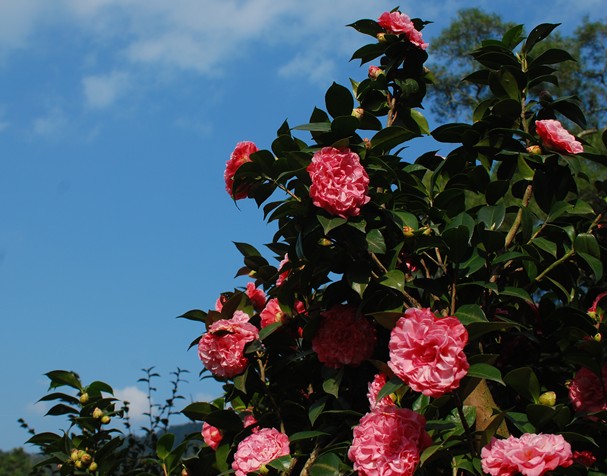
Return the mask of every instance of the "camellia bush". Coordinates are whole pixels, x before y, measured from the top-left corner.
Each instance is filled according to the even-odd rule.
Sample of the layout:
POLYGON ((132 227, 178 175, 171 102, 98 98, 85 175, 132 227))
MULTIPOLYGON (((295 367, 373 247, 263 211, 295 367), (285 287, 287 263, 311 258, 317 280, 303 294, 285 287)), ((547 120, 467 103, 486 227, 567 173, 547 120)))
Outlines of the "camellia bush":
MULTIPOLYGON (((368 66, 368 76, 348 87, 334 83, 326 92, 324 106, 314 108, 308 123, 293 127, 284 121, 271 144, 238 143, 228 161, 224 177, 227 193, 235 200, 253 199, 277 230, 264 251, 237 241, 245 265, 236 274, 249 279, 246 287, 222 293, 209 311, 193 310, 181 316, 198 323, 201 335, 193 341, 205 371, 223 384, 224 394, 215 401, 191 403, 182 412, 202 425, 198 449, 164 473, 185 475, 254 474, 397 476, 402 475, 607 475, 607 372, 604 312, 607 290, 603 273, 606 256, 605 184, 583 174, 586 160, 607 166, 607 157, 571 133, 584 128, 583 98, 558 97, 558 65, 574 59, 564 50, 537 47, 558 25, 542 23, 526 35, 522 26, 511 29, 500 39, 489 39, 471 53, 480 68, 464 80, 488 86, 492 94, 472 111, 470 123, 447 124, 430 131, 421 106, 434 77, 424 64, 428 57, 422 30, 427 23, 396 10, 349 25, 371 39, 352 56, 368 66), (437 150, 413 156, 407 142, 430 135, 437 150), (593 204, 581 200, 579 192, 593 190, 593 204), (531 96, 540 85, 550 94, 531 96)), ((182 454, 184 449, 163 438, 158 455, 182 454)))

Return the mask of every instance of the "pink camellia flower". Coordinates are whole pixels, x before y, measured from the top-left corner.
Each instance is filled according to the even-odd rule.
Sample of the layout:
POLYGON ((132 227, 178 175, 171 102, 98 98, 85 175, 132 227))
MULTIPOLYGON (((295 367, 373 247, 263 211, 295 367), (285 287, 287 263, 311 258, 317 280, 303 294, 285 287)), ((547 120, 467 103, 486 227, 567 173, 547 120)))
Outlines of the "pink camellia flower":
POLYGON ((483 471, 493 476, 511 476, 519 473, 525 476, 541 476, 560 466, 565 467, 569 466, 573 463, 571 446, 561 435, 541 434, 531 434, 527 433, 518 438, 512 436, 502 440, 493 439, 481 452, 481 462, 483 471))
POLYGON ((563 152, 571 154, 575 154, 583 152, 583 145, 571 134, 564 128, 558 120, 548 119, 546 120, 539 120, 535 122, 535 126, 542 143, 546 148, 559 152, 563 152))
POLYGON ((377 373, 372 382, 369 383, 367 396, 369 400, 370 409, 373 410, 385 405, 393 405, 394 403, 389 394, 378 401, 378 396, 383 387, 386 383, 387 379, 386 375, 382 373, 377 373))
POLYGON ((216 450, 220 443, 223 437, 219 429, 211 425, 204 421, 201 434, 205 443, 214 450, 216 450))
POLYGON ((580 368, 575 375, 569 387, 569 395, 573 405, 577 411, 590 412, 595 412, 607 410, 607 363, 602 366, 602 384, 600 377, 588 368, 580 368))
POLYGON ((433 397, 438 397, 455 389, 459 386, 460 381, 467 373, 469 366, 464 350, 468 337, 467 331, 457 318, 453 317, 437 318, 430 309, 410 309, 406 310, 404 316, 400 318, 392 331, 389 343, 390 359, 388 363, 393 372, 414 390, 433 397))
POLYGON ((241 311, 236 311, 231 319, 224 319, 217 321, 210 326, 207 333, 203 335, 198 344, 198 356, 208 370, 216 376, 226 378, 231 378, 243 372, 246 368, 249 362, 243 352, 246 344, 259 338, 259 333, 256 327, 249 323, 249 316, 241 311))
POLYGON ((360 163, 360 159, 358 155, 347 148, 339 149, 332 147, 325 147, 315 153, 307 169, 312 181, 309 193, 314 205, 323 209, 329 213, 344 218, 359 215, 361 206, 369 202, 368 190, 369 178, 364 168, 360 163))
POLYGON ((281 272, 282 269, 285 264, 289 262, 288 252, 281 261, 278 267, 279 275, 276 282, 276 287, 281 286, 283 282, 287 279, 289 275, 291 270, 289 269, 283 272, 281 272))
POLYGON ((358 316, 355 307, 350 305, 337 305, 329 310, 321 313, 321 321, 318 329, 312 340, 312 349, 317 353, 319 361, 331 368, 339 368, 345 365, 358 366, 365 360, 371 357, 375 347, 376 337, 375 327, 363 316, 358 316))
POLYGON ((389 33, 394 34, 404 34, 412 44, 422 49, 427 49, 428 44, 423 41, 421 32, 417 31, 411 19, 405 14, 397 11, 395 12, 385 12, 379 17, 378 21, 379 25, 389 33))
POLYGON ((238 143, 235 148, 226 164, 226 168, 224 173, 224 177, 226 190, 230 196, 236 200, 242 199, 248 197, 249 187, 245 186, 241 186, 235 191, 233 190, 234 176, 239 167, 243 164, 251 161, 250 155, 259 150, 253 142, 244 141, 238 143))
POLYGON ((266 303, 266 296, 263 290, 259 288, 257 288, 253 282, 249 282, 246 286, 245 293, 251 301, 255 310, 259 311, 265 307, 266 303))
POLYGON ((228 300, 228 297, 225 295, 223 294, 222 293, 216 301, 215 305, 215 309, 217 312, 221 312, 223 308, 224 303, 228 300))
POLYGON ((278 299, 274 298, 269 300, 267 304, 260 314, 261 322, 261 327, 264 328, 271 324, 284 321, 285 314, 280 307, 278 299))
POLYGON ((425 418, 412 410, 391 405, 387 405, 377 408, 363 416, 353 431, 353 440, 347 456, 354 463, 353 467, 359 476, 408 476, 413 475, 418 464, 421 451, 430 446, 432 442, 425 429, 425 418))
POLYGON ((265 429, 256 430, 250 435, 239 443, 236 451, 234 455, 234 459, 232 466, 236 476, 246 476, 250 473, 257 471, 268 463, 277 458, 290 454, 289 441, 288 436, 274 428, 263 428, 265 429))

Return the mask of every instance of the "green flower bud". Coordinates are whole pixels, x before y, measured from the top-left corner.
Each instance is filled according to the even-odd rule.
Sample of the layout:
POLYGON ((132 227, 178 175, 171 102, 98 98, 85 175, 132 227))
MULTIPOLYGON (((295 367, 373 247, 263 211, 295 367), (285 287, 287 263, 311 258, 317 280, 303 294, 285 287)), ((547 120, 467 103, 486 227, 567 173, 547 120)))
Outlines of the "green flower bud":
POLYGON ((97 407, 96 407, 93 412, 92 416, 97 419, 101 418, 104 416, 104 412, 100 409, 97 407))
POLYGON ((549 391, 544 393, 539 396, 539 402, 541 405, 550 406, 554 406, 556 403, 556 395, 554 391, 549 391))
POLYGON ((101 423, 104 424, 108 424, 111 420, 111 418, 107 415, 103 415, 101 418, 101 423))
POLYGON ((95 471, 98 469, 98 464, 94 461, 92 461, 89 467, 89 470, 94 472, 95 471))
POLYGON ((79 400, 82 405, 86 404, 89 400, 89 396, 86 392, 82 394, 81 395, 79 399, 79 400))

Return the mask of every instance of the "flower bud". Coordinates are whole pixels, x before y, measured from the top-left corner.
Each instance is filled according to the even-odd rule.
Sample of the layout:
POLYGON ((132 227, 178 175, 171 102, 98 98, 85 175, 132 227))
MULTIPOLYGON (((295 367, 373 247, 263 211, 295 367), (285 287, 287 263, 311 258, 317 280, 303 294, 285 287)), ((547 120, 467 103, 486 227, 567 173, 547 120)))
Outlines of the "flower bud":
POLYGON ((528 147, 527 148, 527 152, 532 155, 540 155, 542 152, 542 150, 540 146, 538 145, 533 145, 528 147))
POLYGON ((351 115, 356 118, 360 120, 363 116, 364 114, 364 110, 361 108, 354 108, 351 115))
POLYGON ((385 43, 387 42, 386 35, 385 33, 381 32, 382 33, 378 33, 376 37, 377 37, 377 40, 381 43, 385 43))
POLYGON ((101 418, 101 423, 104 424, 108 424, 111 420, 111 418, 107 415, 103 415, 101 418))
POLYGON ((98 464, 94 461, 93 460, 89 466, 89 470, 93 472, 97 470, 98 468, 98 464))
POLYGON ((602 337, 601 333, 598 333, 593 336, 595 337, 593 337, 596 342, 600 342, 602 341, 602 337))
POLYGON ((96 407, 93 412, 92 416, 97 419, 101 418, 104 416, 104 412, 100 409, 97 407, 96 407))
POLYGON ((556 395, 554 391, 547 391, 549 392, 545 392, 539 396, 539 400, 538 400, 541 405, 548 406, 554 406, 556 403, 556 395))
POLYGON ((89 400, 89 396, 87 392, 81 394, 79 400, 82 405, 86 404, 89 400))
POLYGON ((71 460, 75 462, 76 461, 79 459, 78 452, 78 450, 77 449, 73 449, 71 452, 70 457, 71 460))
POLYGON ((330 239, 326 238, 323 237, 318 240, 318 245, 326 247, 327 246, 331 246, 333 243, 330 239))
POLYGON ((79 460, 75 462, 74 465, 76 468, 81 469, 85 466, 84 465, 82 461, 79 460))
POLYGON ((370 139, 366 138, 364 138, 363 141, 364 145, 367 150, 370 150, 372 148, 372 144, 370 139))
POLYGON ((81 461, 86 465, 90 465, 90 464, 92 461, 92 457, 90 454, 86 453, 84 453, 81 458, 81 461))
POLYGON ((384 74, 384 72, 381 68, 377 66, 371 65, 368 71, 368 75, 369 79, 373 80, 377 80, 380 76, 384 74))
POLYGON ((414 231, 412 227, 407 226, 403 226, 403 235, 406 237, 413 237, 414 235, 414 231))
POLYGON ((188 472, 187 468, 184 467, 181 472, 181 476, 189 476, 189 472, 188 472))

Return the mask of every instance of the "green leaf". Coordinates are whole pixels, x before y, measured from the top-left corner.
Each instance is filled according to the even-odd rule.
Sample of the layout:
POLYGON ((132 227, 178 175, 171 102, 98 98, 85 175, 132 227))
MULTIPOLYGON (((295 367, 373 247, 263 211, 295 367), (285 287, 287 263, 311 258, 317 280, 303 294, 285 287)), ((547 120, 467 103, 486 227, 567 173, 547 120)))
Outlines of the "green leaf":
POLYGON ((575 238, 574 245, 574 250, 579 253, 580 252, 587 254, 595 258, 600 259, 601 255, 599 246, 595 236, 589 233, 581 233, 575 238))
POLYGON ((308 413, 308 417, 310 421, 311 425, 314 425, 316 421, 323 411, 327 402, 327 398, 321 398, 310 405, 308 413))
POLYGON ((520 395, 530 401, 537 403, 539 399, 540 391, 540 383, 534 371, 529 367, 522 367, 513 370, 506 374, 503 379, 505 383, 516 391, 520 395))
POLYGON ((502 295, 520 298, 526 302, 532 302, 531 297, 527 291, 521 288, 515 287, 507 286, 499 292, 502 295))
POLYGON ((156 453, 159 459, 165 460, 172 450, 175 438, 175 435, 171 433, 164 433, 158 440, 156 447, 156 453))
POLYGON ((341 461, 339 457, 334 453, 325 453, 318 457, 312 465, 309 470, 310 476, 336 476, 341 474, 340 469, 339 470, 341 461))
POLYGON ((343 86, 333 82, 325 94, 325 101, 328 113, 334 118, 341 116, 351 116, 354 106, 354 100, 350 91, 350 90, 343 86))
POLYGON ((490 230, 498 230, 504 221, 506 210, 503 202, 499 204, 491 206, 485 206, 479 209, 477 217, 478 217, 478 222, 484 223, 486 228, 490 230))
POLYGON ((376 38, 378 33, 384 32, 384 30, 376 21, 368 19, 362 19, 351 24, 347 25, 362 33, 376 38))
POLYGON ((290 455, 284 455, 273 460, 266 464, 266 465, 279 471, 281 474, 289 469, 292 463, 293 459, 290 455))
POLYGON ((317 218, 323 229, 324 234, 326 235, 332 230, 342 225, 348 221, 343 218, 338 217, 332 218, 328 218, 318 215, 317 218))
POLYGON ((469 124, 461 123, 454 123, 450 124, 447 124, 440 126, 434 130, 431 134, 437 141, 445 143, 461 143, 463 134, 473 128, 469 124))
POLYGON ((234 244, 244 257, 252 257, 261 256, 261 255, 257 249, 251 245, 244 243, 238 242, 234 242, 234 244))
POLYGON ((313 431, 303 431, 292 434, 289 438, 289 440, 291 443, 302 440, 314 438, 321 436, 329 435, 330 434, 325 432, 319 431, 315 431, 311 430, 313 431))
POLYGON ((78 390, 82 390, 81 383, 78 374, 70 371, 56 370, 45 374, 51 381, 48 388, 53 389, 62 386, 68 386, 78 390))
POLYGON ((560 63, 566 61, 576 61, 567 51, 560 49, 554 48, 550 48, 541 53, 541 54, 530 63, 530 68, 539 65, 551 64, 555 64, 560 63))
POLYGON ((550 254, 556 258, 557 256, 557 247, 556 243, 544 238, 540 237, 530 241, 534 246, 550 254))
POLYGON ((262 341, 272 334, 283 325, 282 322, 276 322, 271 324, 270 324, 260 330, 259 335, 259 340, 262 341))
POLYGON ((601 261, 593 256, 589 254, 581 252, 577 252, 577 255, 586 262, 591 269, 593 274, 595 278, 595 282, 601 279, 603 275, 603 265, 601 261))
POLYGON ((468 331, 469 341, 472 341, 488 333, 506 330, 513 327, 517 327, 517 323, 503 322, 472 322, 466 326, 468 331))
POLYGON ((196 402, 190 404, 183 409, 181 413, 192 420, 197 421, 201 421, 205 420, 206 416, 212 412, 218 410, 217 408, 209 403, 205 402, 196 402))
POLYGON ((400 390, 406 386, 400 379, 396 378, 392 378, 386 382, 380 391, 377 396, 377 401, 379 401, 383 398, 394 393, 396 393, 400 390))
POLYGON ((458 319, 463 325, 467 325, 473 322, 488 322, 486 316, 484 312, 480 306, 475 304, 467 304, 459 307, 455 313, 455 315, 458 319))
POLYGON ((382 277, 379 283, 380 284, 386 287, 394 289, 403 293, 405 285, 405 276, 403 272, 399 270, 391 270, 382 277))
POLYGON ((397 146, 417 136, 415 133, 399 126, 390 126, 376 133, 371 140, 371 147, 373 152, 378 153, 384 152, 385 153, 397 146))
POLYGON ((416 109, 411 109, 410 112, 412 118, 419 127, 421 134, 430 134, 430 131, 427 119, 425 118, 421 112, 416 109))
POLYGON ((314 123, 308 123, 296 126, 292 129, 296 130, 300 130, 314 132, 331 132, 331 122, 316 122, 314 123))
POLYGON ((339 369, 338 371, 334 372, 328 372, 331 374, 325 378, 322 385, 324 391, 328 394, 333 396, 338 399, 339 395, 339 389, 343 376, 343 369, 339 369))
POLYGON ((501 375, 501 371, 492 365, 485 363, 477 363, 470 365, 467 376, 474 377, 493 381, 505 385, 501 375))
POLYGON ((384 238, 380 230, 376 229, 373 229, 368 232, 366 236, 366 240, 368 247, 368 251, 372 253, 380 254, 384 254, 386 251, 386 247, 385 243, 384 238))
POLYGON ((537 26, 531 31, 522 47, 522 51, 525 53, 530 53, 536 44, 541 41, 545 39, 554 29, 561 24, 551 24, 545 23, 537 26))

